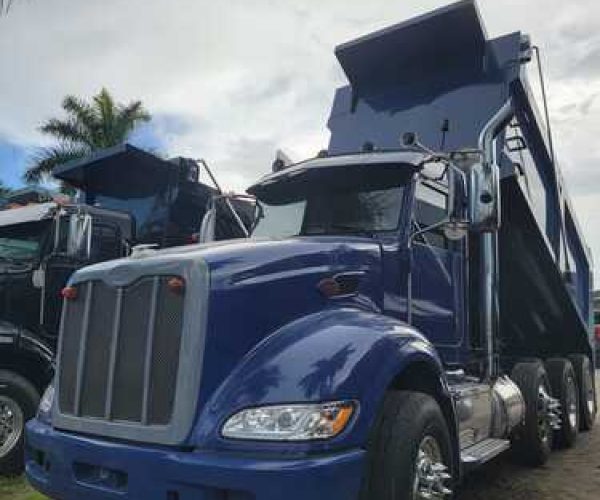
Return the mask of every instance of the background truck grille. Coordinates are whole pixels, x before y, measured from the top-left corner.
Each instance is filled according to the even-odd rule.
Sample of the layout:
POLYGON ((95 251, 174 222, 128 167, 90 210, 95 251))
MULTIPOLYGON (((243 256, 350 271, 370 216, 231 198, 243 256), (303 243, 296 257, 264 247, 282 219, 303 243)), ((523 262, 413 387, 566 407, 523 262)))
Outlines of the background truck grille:
POLYGON ((122 287, 110 286, 99 279, 77 283, 78 299, 65 301, 61 338, 58 408, 62 415, 114 422, 136 423, 144 426, 168 425, 172 419, 177 385, 183 322, 184 296, 169 289, 167 283, 172 276, 145 276, 128 285, 122 287))

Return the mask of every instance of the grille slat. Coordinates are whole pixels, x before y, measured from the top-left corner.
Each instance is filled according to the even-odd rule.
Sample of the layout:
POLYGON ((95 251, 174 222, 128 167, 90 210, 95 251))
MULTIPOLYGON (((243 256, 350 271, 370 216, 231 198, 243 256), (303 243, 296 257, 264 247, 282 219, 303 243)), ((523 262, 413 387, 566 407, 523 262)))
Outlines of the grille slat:
POLYGON ((148 324, 148 330, 146 336, 146 346, 144 364, 143 400, 142 405, 142 424, 146 425, 148 422, 148 409, 150 385, 150 375, 152 356, 153 351, 157 304, 160 282, 159 277, 155 277, 152 286, 152 292, 150 312, 150 316, 148 324))
POLYGON ((110 422, 136 423, 143 426, 168 425, 172 417, 178 377, 184 307, 184 296, 169 290, 167 283, 172 276, 145 276, 124 287, 111 286, 99 280, 79 283, 80 297, 65 305, 61 338, 61 360, 59 384, 59 406, 61 414, 110 422))
POLYGON ((118 287, 115 308, 115 314, 112 327, 111 337, 110 356, 108 369, 107 386, 105 405, 105 418, 109 420, 112 416, 112 403, 116 362, 117 349, 122 308, 123 296, 123 289, 118 287))
POLYGON ((111 325, 115 309, 116 297, 115 290, 102 282, 98 281, 92 283, 93 290, 89 316, 90 320, 88 326, 86 340, 85 354, 80 402, 80 415, 91 417, 103 417, 105 412, 105 404, 107 389, 107 376, 110 361, 112 332, 111 325))
POLYGON ((90 313, 93 289, 93 284, 89 283, 86 290, 85 299, 85 304, 82 322, 81 333, 77 362, 77 371, 75 391, 74 410, 74 415, 81 415, 81 396, 83 377, 84 373, 85 355, 89 325, 90 313))

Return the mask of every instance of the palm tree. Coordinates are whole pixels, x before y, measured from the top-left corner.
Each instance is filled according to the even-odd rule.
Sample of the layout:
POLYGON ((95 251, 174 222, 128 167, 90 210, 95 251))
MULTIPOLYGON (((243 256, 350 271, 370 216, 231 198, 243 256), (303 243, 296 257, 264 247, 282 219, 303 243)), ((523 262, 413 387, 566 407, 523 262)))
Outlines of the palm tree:
POLYGON ((104 87, 98 94, 94 96, 91 103, 71 95, 64 98, 62 107, 67 114, 67 119, 51 118, 40 127, 40 131, 57 139, 58 145, 42 149, 33 159, 32 163, 24 173, 24 180, 29 183, 37 183, 49 177, 54 167, 69 161, 87 156, 93 151, 117 145, 126 141, 138 124, 149 121, 151 117, 139 100, 125 105, 116 103, 109 92, 104 87))

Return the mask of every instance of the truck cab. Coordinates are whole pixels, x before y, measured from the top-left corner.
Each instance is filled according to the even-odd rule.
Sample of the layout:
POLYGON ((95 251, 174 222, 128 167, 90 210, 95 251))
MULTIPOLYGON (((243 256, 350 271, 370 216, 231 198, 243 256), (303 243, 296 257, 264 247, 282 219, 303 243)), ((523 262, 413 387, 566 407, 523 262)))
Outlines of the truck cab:
POLYGON ((337 90, 329 122, 331 137, 328 149, 312 159, 271 172, 247 189, 257 200, 258 212, 251 239, 157 250, 84 268, 72 275, 63 307, 57 376, 27 428, 27 476, 36 488, 53 498, 186 498, 415 500, 451 497, 464 474, 509 449, 526 465, 543 465, 553 448, 575 446, 579 432, 591 430, 596 414, 589 297, 590 260, 557 166, 549 154, 522 69, 528 62, 528 39, 518 32, 488 41, 474 1, 464 1, 339 46, 336 51, 350 84, 337 90), (443 44, 434 43, 449 25, 455 29, 443 44), (513 149, 515 131, 523 148, 513 149))
POLYGON ((74 271, 90 263, 122 257, 128 253, 132 232, 132 221, 130 215, 79 205, 61 205, 52 201, 0 211, 0 375, 4 390, 2 397, 3 426, 1 435, 0 462, 3 473, 18 472, 21 463, 22 445, 19 445, 25 420, 34 414, 40 397, 53 375, 62 301, 61 291, 74 271))

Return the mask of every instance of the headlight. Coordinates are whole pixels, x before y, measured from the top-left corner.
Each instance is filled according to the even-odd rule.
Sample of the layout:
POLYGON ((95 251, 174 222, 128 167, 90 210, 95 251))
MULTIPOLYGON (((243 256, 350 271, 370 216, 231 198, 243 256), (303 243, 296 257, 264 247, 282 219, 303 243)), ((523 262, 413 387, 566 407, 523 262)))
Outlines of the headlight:
POLYGON ((291 441, 320 440, 331 438, 339 434, 346 426, 350 420, 358 404, 352 401, 341 401, 316 404, 296 404, 256 407, 243 410, 231 416, 224 424, 222 430, 222 435, 227 438, 254 440, 291 441))
POLYGON ((38 419, 46 423, 50 423, 51 417, 51 413, 54 400, 55 389, 52 382, 46 389, 43 395, 38 408, 38 419))

